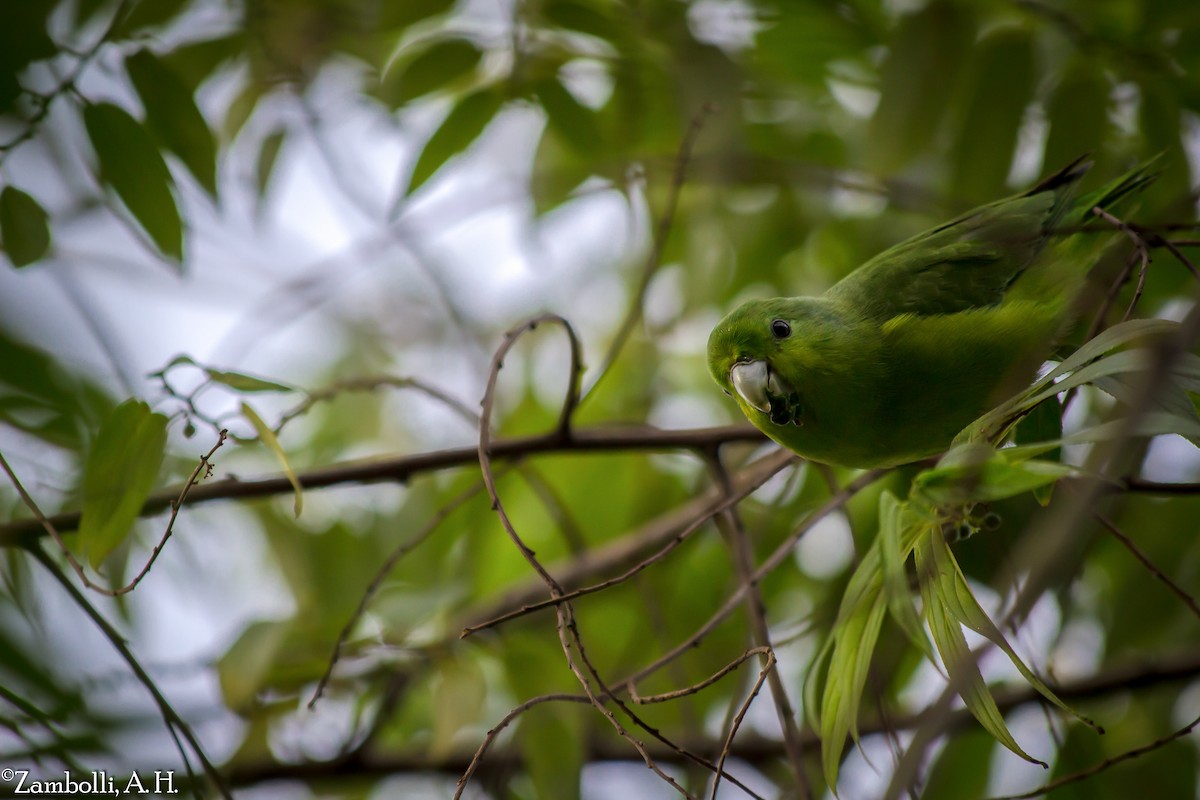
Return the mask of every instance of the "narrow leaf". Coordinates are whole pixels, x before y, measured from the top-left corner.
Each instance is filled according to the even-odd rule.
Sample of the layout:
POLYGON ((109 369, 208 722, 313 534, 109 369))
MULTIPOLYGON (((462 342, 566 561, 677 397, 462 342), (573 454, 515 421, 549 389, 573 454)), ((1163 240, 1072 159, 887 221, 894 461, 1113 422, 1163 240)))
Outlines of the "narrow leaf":
POLYGON ((146 403, 131 399, 119 405, 102 425, 85 463, 82 485, 82 512, 79 531, 79 546, 94 569, 125 539, 154 485, 163 459, 166 437, 167 417, 152 412, 146 403))
POLYGON ((295 473, 289 463, 286 455, 274 433, 251 406, 243 402, 240 407, 243 415, 255 429, 260 441, 264 444, 274 453, 294 491, 294 503, 293 510, 296 517, 300 517, 303 502, 302 487, 295 473))
POLYGON ((589 108, 583 105, 554 77, 539 83, 535 89, 537 97, 547 115, 549 125, 559 133, 563 140, 579 154, 596 157, 603 143, 598 115, 589 108))
POLYGON ((475 69, 481 58, 481 52, 472 42, 460 38, 436 40, 406 63, 386 70, 380 88, 380 97, 390 107, 395 109, 421 96, 450 85, 475 69))
POLYGON ((887 606, 876 561, 873 576, 863 582, 863 591, 852 594, 848 586, 833 634, 833 646, 822 699, 820 717, 820 735, 822 743, 822 762, 828 786, 835 787, 843 748, 847 735, 858 741, 857 719, 871 659, 887 606))
POLYGON ((464 150, 480 135, 502 105, 502 96, 491 88, 485 88, 468 95, 458 102, 426 144, 414 167, 406 193, 410 195, 436 173, 448 159, 464 150))
POLYGON ((944 609, 955 620, 987 638, 1003 651, 1031 686, 1053 704, 1091 726, 1096 727, 1092 721, 1081 715, 1063 702, 1021 659, 976 600, 960 568, 943 536, 938 534, 930 537, 929 545, 939 576, 938 592, 944 609))
MULTIPOLYGON (((1034 407, 1025 418, 1020 421, 1015 431, 1014 440, 1018 445, 1055 441, 1062 439, 1062 404, 1057 394, 1034 407)), ((1054 483, 1034 488, 1033 493, 1040 505, 1047 506, 1052 496, 1054 483)), ((1048 462, 1061 462, 1061 447, 1056 446, 1046 451, 1041 457, 1048 462)))
POLYGON ((85 105, 83 114, 86 130, 98 157, 101 180, 113 189, 163 254, 177 261, 182 260, 182 225, 173 193, 173 180, 153 140, 141 124, 120 107, 107 103, 85 105))
POLYGON ((215 139, 205 119, 195 104, 191 90, 181 77, 149 50, 141 50, 126 58, 125 66, 145 109, 147 127, 161 145, 176 155, 211 196, 216 196, 216 150, 215 139))
POLYGON ((917 538, 929 524, 916 515, 905 503, 901 503, 891 492, 885 491, 880 495, 879 519, 880 527, 877 543, 880 549, 884 585, 889 609, 893 617, 909 639, 931 662, 935 662, 932 648, 913 603, 905 567, 917 538))
POLYGON ((282 384, 242 373, 205 368, 205 372, 210 379, 240 392, 248 393, 261 392, 293 392, 293 388, 282 384))
POLYGON ((968 708, 986 730, 1000 743, 1025 760, 1045 766, 1043 762, 1026 753, 1013 738, 985 682, 958 623, 947 609, 945 597, 954 595, 953 575, 943 571, 935 552, 936 543, 946 546, 941 531, 932 530, 917 543, 916 556, 926 617, 935 643, 954 687, 968 708))
POLYGON ((264 198, 282 146, 286 135, 286 129, 280 128, 267 135, 262 142, 256 164, 256 186, 260 200, 264 198))
POLYGON ((47 214, 34 198, 13 186, 6 186, 0 193, 0 241, 14 267, 23 267, 40 259, 46 252, 50 243, 50 236, 47 214))

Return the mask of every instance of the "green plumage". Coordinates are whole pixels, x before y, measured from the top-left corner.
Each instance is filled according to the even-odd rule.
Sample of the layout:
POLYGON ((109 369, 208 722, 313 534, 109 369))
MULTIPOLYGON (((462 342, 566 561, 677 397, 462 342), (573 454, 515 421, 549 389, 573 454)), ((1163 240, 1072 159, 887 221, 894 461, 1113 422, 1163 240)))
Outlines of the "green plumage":
POLYGON ((864 264, 818 298, 780 298, 747 302, 726 316, 711 333, 708 345, 709 368, 716 382, 736 399, 750 421, 774 440, 801 455, 822 462, 854 467, 901 465, 943 451, 962 427, 1026 384, 1071 319, 1074 301, 1100 248, 1094 235, 1052 235, 1052 229, 1093 221, 1092 208, 1108 206, 1154 179, 1144 166, 1096 192, 1075 199, 1075 187, 1091 165, 1081 160, 1070 165, 1023 194, 987 205, 894 246, 864 264))

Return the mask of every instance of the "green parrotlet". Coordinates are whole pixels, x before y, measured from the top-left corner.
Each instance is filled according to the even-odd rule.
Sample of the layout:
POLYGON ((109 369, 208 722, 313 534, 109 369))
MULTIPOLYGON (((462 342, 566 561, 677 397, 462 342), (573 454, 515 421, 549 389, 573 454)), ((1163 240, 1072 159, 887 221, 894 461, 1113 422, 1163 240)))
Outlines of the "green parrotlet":
POLYGON ((792 297, 750 301, 731 312, 713 329, 708 342, 708 366, 715 381, 734 398, 749 420, 772 439, 809 460, 850 467, 874 467, 904 464, 943 452, 966 424, 1027 384, 1072 319, 1076 300, 1100 247, 1094 234, 1054 233, 1095 219, 1093 207, 1105 208, 1154 179, 1144 165, 1101 189, 1076 199, 1076 186, 1091 165, 1081 158, 1020 195, 985 205, 898 244, 865 263, 818 297, 792 297))

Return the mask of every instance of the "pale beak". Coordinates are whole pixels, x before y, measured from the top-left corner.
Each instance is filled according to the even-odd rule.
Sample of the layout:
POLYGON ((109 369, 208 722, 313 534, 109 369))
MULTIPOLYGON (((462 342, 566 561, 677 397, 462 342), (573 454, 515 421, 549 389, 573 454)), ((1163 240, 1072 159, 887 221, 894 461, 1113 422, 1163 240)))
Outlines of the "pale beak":
POLYGON ((750 406, 764 413, 770 413, 770 401, 767 393, 771 377, 767 362, 760 360, 735 363, 730 370, 730 380, 737 394, 750 406))

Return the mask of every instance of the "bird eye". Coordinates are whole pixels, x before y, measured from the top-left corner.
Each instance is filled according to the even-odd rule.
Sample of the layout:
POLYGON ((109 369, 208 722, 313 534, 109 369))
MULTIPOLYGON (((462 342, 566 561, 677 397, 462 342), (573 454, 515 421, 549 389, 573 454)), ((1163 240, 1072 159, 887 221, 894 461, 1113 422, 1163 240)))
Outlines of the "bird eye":
POLYGON ((791 335, 791 327, 789 323, 782 319, 774 319, 771 324, 771 330, 776 339, 785 339, 791 335))

